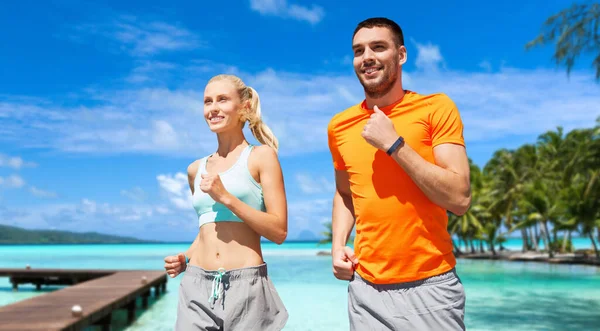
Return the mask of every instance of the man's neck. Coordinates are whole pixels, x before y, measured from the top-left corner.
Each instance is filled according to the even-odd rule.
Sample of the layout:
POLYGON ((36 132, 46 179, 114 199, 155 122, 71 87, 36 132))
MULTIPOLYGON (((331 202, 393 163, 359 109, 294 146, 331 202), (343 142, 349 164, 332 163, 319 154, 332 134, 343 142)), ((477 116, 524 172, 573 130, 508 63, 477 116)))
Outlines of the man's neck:
POLYGON ((367 94, 365 98, 368 109, 373 109, 376 104, 380 108, 388 106, 397 102, 403 98, 405 94, 405 90, 403 88, 401 83, 399 83, 394 85, 394 86, 389 92, 382 96, 378 98, 371 98, 367 94))

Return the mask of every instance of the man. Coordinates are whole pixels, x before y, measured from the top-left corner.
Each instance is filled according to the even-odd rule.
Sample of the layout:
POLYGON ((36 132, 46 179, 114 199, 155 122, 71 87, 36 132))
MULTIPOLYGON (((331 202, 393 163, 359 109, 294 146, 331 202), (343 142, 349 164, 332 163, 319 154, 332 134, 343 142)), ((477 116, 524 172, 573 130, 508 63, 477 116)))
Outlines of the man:
POLYGON ((471 199, 468 162, 463 135, 463 126, 458 110, 450 98, 443 94, 423 95, 402 88, 402 65, 408 60, 402 30, 395 22, 385 18, 370 18, 358 24, 353 36, 354 70, 365 91, 365 100, 335 115, 328 125, 329 144, 335 170, 336 190, 333 201, 332 226, 333 238, 332 247, 333 273, 337 279, 349 280, 348 310, 351 330, 464 330, 465 292, 454 268, 456 263, 451 238, 447 230, 447 211, 461 216, 469 208, 471 199), (345 245, 356 223, 355 250, 345 245))

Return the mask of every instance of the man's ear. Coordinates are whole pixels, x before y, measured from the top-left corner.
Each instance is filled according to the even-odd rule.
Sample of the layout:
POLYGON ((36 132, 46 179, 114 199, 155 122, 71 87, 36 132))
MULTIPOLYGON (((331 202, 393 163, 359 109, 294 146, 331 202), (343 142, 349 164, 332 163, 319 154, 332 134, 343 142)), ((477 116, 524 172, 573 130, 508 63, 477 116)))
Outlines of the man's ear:
POLYGON ((407 60, 407 51, 405 46, 403 45, 398 48, 399 65, 403 65, 407 60))

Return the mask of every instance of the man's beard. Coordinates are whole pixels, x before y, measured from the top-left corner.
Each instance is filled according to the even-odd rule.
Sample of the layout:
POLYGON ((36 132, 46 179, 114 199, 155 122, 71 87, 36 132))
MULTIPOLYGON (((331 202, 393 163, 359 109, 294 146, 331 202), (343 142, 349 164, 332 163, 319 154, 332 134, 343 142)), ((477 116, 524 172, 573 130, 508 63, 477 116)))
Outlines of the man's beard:
POLYGON ((375 99, 382 97, 386 94, 392 89, 398 78, 398 60, 394 59, 391 66, 384 66, 382 76, 376 80, 372 80, 368 82, 364 82, 359 72, 356 72, 358 78, 364 90, 368 97, 375 99))

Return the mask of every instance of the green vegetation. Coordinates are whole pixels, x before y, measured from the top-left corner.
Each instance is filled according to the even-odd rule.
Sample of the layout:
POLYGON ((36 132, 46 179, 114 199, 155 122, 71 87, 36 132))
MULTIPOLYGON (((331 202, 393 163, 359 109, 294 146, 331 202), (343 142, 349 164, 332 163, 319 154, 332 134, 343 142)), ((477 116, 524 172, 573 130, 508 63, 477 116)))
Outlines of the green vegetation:
MULTIPOLYGON (((326 229, 322 234, 324 237, 323 239, 319 241, 319 244, 325 244, 332 243, 332 222, 328 222, 324 224, 326 229)), ((353 236, 349 236, 347 243, 348 244, 352 244, 354 238, 353 236)))
MULTIPOLYGON (((571 237, 576 234, 590 238, 596 257, 600 259, 598 244, 600 237, 600 116, 594 128, 584 129, 575 129, 565 135, 561 127, 540 135, 535 144, 526 144, 515 150, 502 149, 495 152, 491 160, 481 169, 471 163, 472 202, 469 211, 460 217, 449 213, 449 231, 472 252, 489 250, 496 255, 495 246, 501 244, 510 233, 518 232, 523 240, 523 251, 539 251, 539 243, 543 243, 550 258, 557 252, 572 252, 571 237), (478 250, 474 243, 479 243, 478 250)), ((460 253, 459 245, 455 244, 455 250, 460 253)))
POLYGON ((92 243, 97 244, 137 243, 148 242, 133 238, 127 237, 122 237, 102 234, 94 232, 80 233, 64 231, 44 230, 28 230, 16 227, 4 225, 0 225, 0 244, 88 244, 92 243))
POLYGON ((526 49, 530 49, 534 47, 549 44, 554 44, 555 48, 553 58, 557 65, 564 64, 569 74, 575 63, 575 59, 585 53, 591 54, 594 58, 592 64, 596 71, 596 80, 600 80, 600 3, 575 4, 568 8, 563 10, 547 19, 542 26, 542 32, 533 40, 526 44, 526 49))

